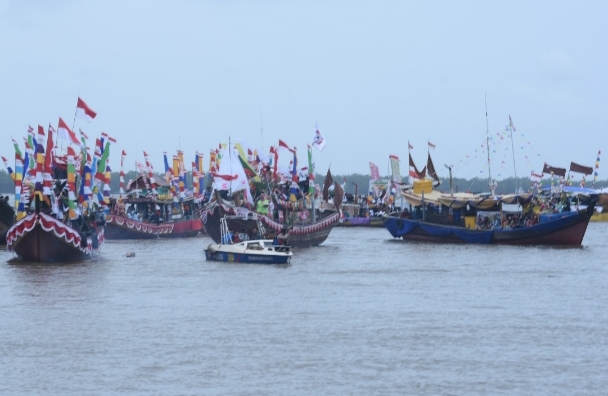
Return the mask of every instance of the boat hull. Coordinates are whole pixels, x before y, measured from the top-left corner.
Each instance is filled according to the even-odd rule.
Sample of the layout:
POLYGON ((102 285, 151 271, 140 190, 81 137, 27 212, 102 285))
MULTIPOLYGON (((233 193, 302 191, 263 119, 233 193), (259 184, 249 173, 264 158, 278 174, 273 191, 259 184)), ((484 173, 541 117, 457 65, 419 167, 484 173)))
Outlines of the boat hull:
MULTIPOLYGON (((295 225, 291 227, 288 239, 288 244, 293 248, 305 248, 318 246, 326 240, 334 226, 339 222, 339 212, 327 212, 327 216, 312 224, 306 225, 295 225)), ((221 239, 220 221, 223 216, 227 214, 235 214, 227 212, 220 204, 211 210, 203 211, 202 219, 207 233, 216 243, 220 243, 221 239)), ((249 218, 245 212, 242 219, 231 219, 231 229, 251 229, 257 226, 257 219, 249 218)), ((264 226, 276 233, 280 233, 284 225, 273 220, 266 216, 257 214, 264 226)))
POLYGON ((396 216, 384 216, 384 225, 393 237, 411 241, 442 243, 462 243, 485 244, 516 245, 543 245, 566 246, 581 246, 590 218, 584 211, 556 217, 532 226, 506 230, 476 230, 453 226, 434 224, 417 220, 403 219, 396 216))
POLYGON ((290 246, 274 245, 271 240, 253 240, 235 244, 210 244, 205 251, 206 260, 238 263, 255 264, 284 264, 289 263, 293 254, 290 250, 290 246))
POLYGON ((261 255, 245 253, 236 253, 220 251, 211 251, 208 249, 205 250, 206 260, 213 261, 217 261, 237 263, 254 264, 286 264, 290 262, 291 256, 279 256, 261 255))
POLYGON ((106 234, 106 238, 111 240, 124 239, 146 239, 167 238, 172 238, 191 237, 196 236, 204 232, 202 221, 198 218, 167 223, 162 223, 158 225, 153 223, 146 223, 130 219, 123 216, 113 215, 107 215, 106 220, 107 227, 106 234))
POLYGON ((204 233, 205 231, 202 222, 200 218, 195 218, 193 219, 185 220, 169 223, 173 225, 173 231, 169 233, 165 233, 158 235, 162 238, 173 238, 190 237, 194 237, 204 233))
POLYGON ((46 215, 30 215, 15 224, 7 233, 7 249, 13 252, 23 260, 32 262, 49 263, 76 261, 88 258, 97 253, 105 239, 103 227, 95 238, 90 238, 84 242, 76 230, 46 215))
POLYGON ((345 218, 343 222, 340 222, 335 226, 340 227, 363 227, 380 228, 384 227, 384 223, 382 217, 369 217, 371 218, 363 217, 351 217, 349 218, 345 218))
POLYGON ((106 237, 108 240, 131 239, 157 239, 159 232, 170 232, 171 228, 165 229, 154 225, 132 220, 125 217, 114 215, 108 215, 106 218, 106 237))

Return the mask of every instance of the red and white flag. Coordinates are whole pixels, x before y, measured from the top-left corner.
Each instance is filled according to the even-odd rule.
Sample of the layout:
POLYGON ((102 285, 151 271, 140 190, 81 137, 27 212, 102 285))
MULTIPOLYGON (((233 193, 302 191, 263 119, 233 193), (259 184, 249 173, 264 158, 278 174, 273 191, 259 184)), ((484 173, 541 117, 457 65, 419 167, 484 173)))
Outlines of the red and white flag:
POLYGON ((370 175, 371 181, 375 181, 380 179, 379 169, 378 169, 377 165, 371 162, 369 162, 370 170, 370 175))
POLYGON ((96 116, 96 112, 94 112, 79 96, 78 98, 76 112, 76 116, 77 118, 86 120, 87 122, 91 122, 96 116))
POLYGON ((408 150, 412 150, 414 147, 408 140, 408 150))
POLYGON ((434 144, 429 141, 428 142, 428 147, 431 149, 435 149, 436 145, 435 147, 435 144, 434 144))
POLYGON ((59 120, 57 132, 57 137, 58 139, 62 139, 75 144, 78 145, 81 143, 76 136, 62 119, 60 116, 59 120))
POLYGON ((280 139, 279 140, 279 147, 285 148, 289 150, 290 152, 294 153, 295 151, 295 146, 294 149, 290 148, 289 145, 280 139))

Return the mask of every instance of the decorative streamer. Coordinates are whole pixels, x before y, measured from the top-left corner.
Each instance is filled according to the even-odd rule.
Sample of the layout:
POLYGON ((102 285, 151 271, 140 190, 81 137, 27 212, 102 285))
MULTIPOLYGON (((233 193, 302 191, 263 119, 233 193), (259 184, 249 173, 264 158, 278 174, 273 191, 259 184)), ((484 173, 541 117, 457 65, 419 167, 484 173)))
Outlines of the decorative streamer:
POLYGON ((143 151, 144 157, 146 164, 146 168, 148 172, 148 178, 150 182, 151 192, 152 196, 155 197, 156 195, 156 190, 157 186, 154 177, 154 173, 152 165, 149 160, 149 157, 146 151, 143 151))
POLYGON ((123 194, 125 193, 124 188, 124 161, 126 157, 127 153, 123 150, 122 149, 121 160, 120 174, 119 185, 119 195, 122 199, 123 194))
POLYGON ((75 161, 76 163, 75 153, 74 149, 70 146, 68 146, 67 151, 67 177, 68 197, 69 219, 73 220, 77 218, 75 199, 76 201, 75 192, 75 161))
POLYGON ((592 187, 593 189, 596 181, 597 181, 598 177, 598 173, 599 169, 600 161, 601 150, 598 150, 597 158, 596 159, 594 173, 594 177, 592 185, 592 187))

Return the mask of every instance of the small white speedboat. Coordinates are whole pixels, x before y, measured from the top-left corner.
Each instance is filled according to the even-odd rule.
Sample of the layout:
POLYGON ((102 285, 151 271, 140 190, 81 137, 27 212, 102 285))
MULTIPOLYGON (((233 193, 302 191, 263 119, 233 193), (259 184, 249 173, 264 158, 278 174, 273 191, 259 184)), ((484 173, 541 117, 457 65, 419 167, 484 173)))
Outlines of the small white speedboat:
POLYGON ((206 260, 242 263, 273 264, 282 264, 289 263, 293 253, 291 251, 289 246, 273 244, 273 240, 265 239, 252 240, 235 243, 223 244, 210 244, 205 251, 206 256, 206 260))

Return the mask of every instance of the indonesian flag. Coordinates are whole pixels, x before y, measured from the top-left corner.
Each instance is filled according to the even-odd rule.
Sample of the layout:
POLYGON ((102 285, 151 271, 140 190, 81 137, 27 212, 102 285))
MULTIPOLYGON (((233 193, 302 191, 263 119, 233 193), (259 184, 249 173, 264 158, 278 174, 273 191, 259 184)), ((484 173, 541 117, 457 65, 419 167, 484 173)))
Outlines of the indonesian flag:
POLYGON ((212 174, 214 178, 219 178, 226 181, 234 181, 238 179, 238 175, 224 175, 216 173, 214 173, 212 174))
POLYGON ((295 148, 293 149, 288 146, 283 140, 279 139, 279 147, 284 148, 285 148, 290 151, 290 152, 295 153, 295 148))
POLYGON ((59 120, 57 132, 57 137, 58 139, 62 139, 68 141, 77 145, 80 145, 81 143, 78 139, 75 133, 73 133, 67 125, 62 119, 60 116, 59 120))
POLYGON ((431 149, 435 149, 436 145, 435 147, 435 144, 434 144, 429 141, 428 142, 428 147, 431 149))
POLYGON ((77 118, 86 120, 87 122, 91 122, 96 116, 96 112, 89 108, 87 104, 79 97, 77 102, 76 115, 77 118))
POLYGON ((543 175, 541 174, 539 174, 533 171, 531 171, 531 177, 539 178, 539 179, 543 177, 543 175))
POLYGON ((408 150, 412 150, 414 147, 408 140, 408 150))

